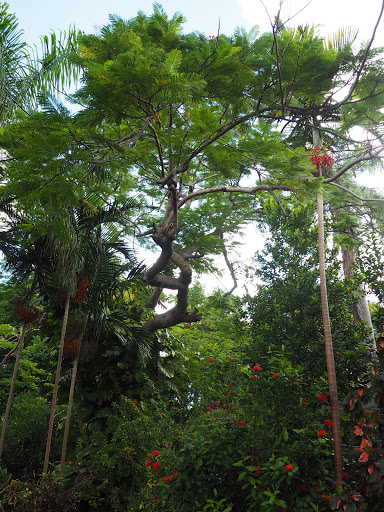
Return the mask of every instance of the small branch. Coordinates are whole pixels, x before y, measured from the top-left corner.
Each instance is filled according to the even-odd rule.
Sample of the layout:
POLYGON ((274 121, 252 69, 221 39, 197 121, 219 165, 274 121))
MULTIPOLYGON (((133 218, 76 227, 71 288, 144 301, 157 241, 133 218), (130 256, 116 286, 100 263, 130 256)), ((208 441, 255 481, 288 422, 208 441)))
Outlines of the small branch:
POLYGON ((275 186, 260 185, 252 188, 242 187, 223 186, 213 187, 206 189, 202 189, 194 192, 186 196, 179 201, 178 206, 179 208, 185 203, 196 197, 203 195, 220 192, 237 193, 242 193, 254 195, 260 191, 264 191, 271 192, 275 190, 292 191, 292 188, 287 186, 273 185, 275 186))
POLYGON ((271 194, 274 198, 280 208, 282 212, 285 217, 288 217, 288 215, 284 209, 279 199, 276 195, 272 189, 270 192, 271 194))
POLYGON ((384 198, 365 198, 360 196, 343 186, 337 183, 330 183, 331 185, 341 189, 348 193, 360 200, 364 202, 384 202, 384 198))
POLYGON ((384 150, 384 148, 382 148, 373 153, 366 153, 357 158, 346 165, 339 171, 334 175, 324 180, 324 183, 331 183, 341 176, 342 175, 352 167, 359 163, 363 161, 372 160, 370 159, 377 158, 384 150))
POLYGON ((238 284, 236 276, 233 265, 230 261, 229 259, 227 250, 225 246, 223 231, 220 235, 220 237, 223 241, 223 255, 228 269, 231 275, 233 281, 233 285, 231 289, 228 291, 224 293, 223 297, 226 297, 232 294, 234 290, 238 287, 238 284))

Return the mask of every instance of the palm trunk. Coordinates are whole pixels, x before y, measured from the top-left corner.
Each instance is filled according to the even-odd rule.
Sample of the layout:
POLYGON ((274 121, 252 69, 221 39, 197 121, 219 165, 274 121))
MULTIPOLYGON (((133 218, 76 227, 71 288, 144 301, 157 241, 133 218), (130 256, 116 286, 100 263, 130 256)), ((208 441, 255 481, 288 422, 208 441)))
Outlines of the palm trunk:
POLYGON ((18 371, 19 364, 25 336, 26 330, 26 323, 23 323, 22 332, 19 339, 18 344, 18 348, 10 389, 7 403, 2 431, 0 441, 0 461, 1 459, 7 426, 13 399, 14 390, 18 371))
POLYGON ((63 355, 64 342, 68 320, 70 301, 70 293, 68 289, 63 321, 61 335, 58 358, 55 381, 52 401, 51 408, 50 421, 48 430, 48 434, 46 448, 43 471, 46 475, 48 469, 48 465, 51 447, 54 420, 58 389, 60 375, 63 355))
POLYGON ((77 354, 76 354, 73 366, 72 373, 70 389, 66 419, 63 438, 61 459, 60 472, 63 473, 66 457, 69 430, 73 400, 75 386, 78 366, 79 356, 81 348, 81 344, 88 320, 89 312, 87 312, 85 317, 83 329, 80 338, 80 342, 77 354))
POLYGON ((329 384, 330 399, 332 419, 332 425, 334 445, 335 479, 335 487, 336 489, 343 484, 343 470, 342 451, 341 432, 339 410, 337 386, 333 347, 327 295, 327 290, 325 268, 324 227, 323 210, 323 194, 320 190, 317 197, 318 221, 319 251, 319 261, 320 283, 323 324, 325 340, 325 345, 327 368, 329 384))
MULTIPOLYGON (((335 478, 334 483, 336 490, 339 486, 344 484, 343 477, 343 470, 342 447, 337 385, 332 336, 327 295, 327 288, 325 266, 324 220, 323 203, 323 192, 321 188, 317 195, 318 230, 319 250, 319 263, 320 285, 322 313, 325 342, 325 347, 331 409, 334 450, 335 478)), ((313 140, 314 146, 322 144, 319 129, 313 129, 313 140)), ((320 177, 322 173, 321 166, 319 171, 320 177)))

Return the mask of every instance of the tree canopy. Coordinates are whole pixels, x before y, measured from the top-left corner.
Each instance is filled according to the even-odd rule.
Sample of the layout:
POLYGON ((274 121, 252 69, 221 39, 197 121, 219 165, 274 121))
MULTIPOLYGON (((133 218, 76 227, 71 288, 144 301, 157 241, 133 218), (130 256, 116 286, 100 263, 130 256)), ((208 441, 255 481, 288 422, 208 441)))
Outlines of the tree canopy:
MULTIPOLYGON (((61 471, 64 467, 66 449, 82 458, 84 473, 74 460, 66 475, 82 497, 81 507, 93 507, 89 487, 96 487, 95 510, 105 501, 112 511, 127 506, 128 495, 151 506, 169 502, 169 510, 240 510, 244 503, 271 512, 295 505, 297 510, 325 510, 332 470, 332 445, 319 421, 336 431, 328 409, 339 409, 338 399, 324 395, 331 371, 319 360, 324 347, 317 266, 324 253, 315 220, 315 197, 325 197, 326 231, 332 235, 334 247, 326 253, 330 320, 338 364, 345 368, 340 380, 340 397, 348 410, 341 417, 343 443, 352 446, 352 422, 360 422, 365 396, 371 397, 376 437, 362 430, 358 463, 349 455, 348 465, 363 464, 352 485, 375 472, 378 482, 383 477, 380 426, 382 384, 373 367, 381 370, 366 341, 375 335, 351 314, 365 283, 383 299, 378 248, 382 242, 383 196, 355 182, 357 173, 380 167, 383 153, 384 71, 383 48, 374 48, 372 39, 358 47, 352 34, 325 41, 314 26, 287 27, 277 15, 269 33, 239 29, 232 35, 183 34, 183 14, 167 15, 159 4, 127 21, 115 15, 95 34, 76 33, 43 39, 44 54, 31 58, 7 4, 0 4, 1 38, 0 99, 2 103, 0 207, 5 219, 0 234, 0 247, 12 276, 0 291, 1 303, 17 302, 15 312, 7 305, 2 312, 6 380, 11 384, 2 442, 15 389, 18 419, 38 394, 41 421, 48 421, 47 389, 54 387, 44 473, 48 466, 56 421, 56 399, 61 405, 71 380, 61 471), (256 276, 263 279, 254 297, 237 298, 218 292, 207 298, 200 283, 214 265, 213 256, 223 255, 236 287, 236 275, 231 260, 231 244, 252 221, 270 234, 263 253, 255 258, 256 276), (353 252, 365 236, 373 246, 357 255, 355 273, 342 282, 337 255, 340 246, 353 252), (144 271, 134 256, 134 243, 156 252, 157 260, 144 271), (78 437, 68 427, 73 400, 75 421, 83 429, 78 437), (175 472, 158 482, 155 474, 162 464, 175 472), (12 378, 7 367, 17 347, 19 355, 12 378), (168 289, 177 292, 172 308, 164 306, 168 289), (60 337, 55 385, 52 357, 60 337), (66 84, 79 76, 75 93, 67 93, 66 84), (128 464, 116 447, 120 441, 131 458, 128 464), (160 455, 152 443, 168 447, 170 455, 160 455), (150 424, 148 438, 144 440, 140 420, 150 424), (18 388, 16 379, 21 356, 20 376, 27 381, 18 388), (46 382, 35 368, 40 363, 46 370, 46 382), (10 324, 17 320, 22 324, 22 335, 10 324), (219 496, 217 487, 228 481, 228 488, 219 496), (377 453, 369 459, 368 450, 377 443, 377 453), (190 289, 194 271, 201 281, 190 289), (301 469, 298 462, 300 452, 306 452, 301 469), (47 339, 47 357, 39 355, 47 339), (166 485, 177 481, 173 495, 166 485), (190 482, 200 483, 198 496, 190 482), (293 483, 306 488, 293 492, 293 483), (171 430, 179 437, 166 440, 171 430)), ((11 414, 10 440, 3 453, 7 464, 22 478, 24 469, 14 463, 12 453, 21 434, 11 414)), ((334 508, 355 512, 353 494, 341 499, 334 508)), ((24 472, 31 472, 42 448, 31 454, 24 472)), ((345 480, 340 466, 336 484, 345 480)), ((383 313, 377 308, 376 330, 383 313)), ((58 456, 53 445, 51 460, 58 456)))

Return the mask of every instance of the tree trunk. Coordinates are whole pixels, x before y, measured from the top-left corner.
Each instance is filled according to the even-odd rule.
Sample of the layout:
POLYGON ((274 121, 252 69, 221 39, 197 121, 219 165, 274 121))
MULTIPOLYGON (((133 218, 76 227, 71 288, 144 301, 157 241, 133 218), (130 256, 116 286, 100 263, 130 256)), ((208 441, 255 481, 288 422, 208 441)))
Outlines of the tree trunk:
MULTIPOLYGON (((352 311, 354 323, 363 321, 366 323, 369 330, 369 338, 371 341, 371 346, 369 348, 374 356, 376 355, 376 346, 375 335, 370 314, 367 300, 362 286, 360 284, 359 289, 359 293, 358 300, 352 311)), ((355 258, 355 251, 342 246, 341 250, 343 265, 344 277, 347 279, 352 279, 354 270, 353 265, 355 258)))
POLYGON ((82 339, 85 331, 89 316, 89 312, 87 312, 85 317, 84 324, 79 340, 80 341, 78 351, 75 357, 72 372, 68 404, 66 420, 65 425, 63 438, 61 459, 60 472, 63 473, 66 458, 67 446, 69 429, 72 409, 74 392, 75 388, 77 372, 82 339))
POLYGON ((48 465, 51 447, 52 437, 57 396, 60 375, 63 355, 64 342, 68 320, 70 301, 70 293, 68 289, 67 295, 62 327, 61 335, 58 358, 55 381, 52 401, 51 408, 50 421, 48 430, 48 434, 46 448, 43 471, 46 475, 48 469, 48 465))
POLYGON ((327 295, 327 290, 325 268, 324 220, 323 217, 323 193, 319 190, 317 198, 318 220, 319 252, 319 260, 320 282, 322 311, 327 368, 329 384, 330 399, 332 418, 332 425, 334 445, 335 477, 335 487, 336 489, 343 484, 343 468, 342 451, 341 432, 339 410, 337 386, 333 347, 327 295))
MULTIPOLYGON (((319 263, 320 285, 323 325, 325 341, 325 348, 331 407, 334 450, 335 478, 334 483, 336 490, 339 486, 344 484, 343 477, 343 470, 342 447, 337 385, 332 337, 328 303, 325 264, 324 220, 323 203, 323 192, 321 188, 317 195, 318 230, 319 250, 319 263)), ((320 133, 318 129, 313 129, 313 142, 314 146, 321 146, 322 144, 320 133)), ((319 169, 319 175, 322 176, 322 166, 319 169)))
POLYGON ((25 336, 26 330, 26 325, 27 324, 23 323, 22 332, 18 341, 18 348, 12 379, 8 398, 2 430, 0 441, 0 461, 1 459, 7 426, 8 420, 13 399, 14 390, 18 371, 19 364, 25 336))

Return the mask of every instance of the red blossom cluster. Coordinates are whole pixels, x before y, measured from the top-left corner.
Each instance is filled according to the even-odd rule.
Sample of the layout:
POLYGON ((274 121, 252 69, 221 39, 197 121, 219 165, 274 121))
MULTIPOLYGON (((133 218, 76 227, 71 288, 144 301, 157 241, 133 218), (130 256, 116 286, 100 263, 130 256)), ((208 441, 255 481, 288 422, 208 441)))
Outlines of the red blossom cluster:
POLYGON ((77 355, 79 351, 80 347, 80 340, 73 335, 72 335, 65 339, 63 349, 63 356, 64 358, 68 358, 77 355))
POLYGON ((325 438, 327 433, 327 431, 323 429, 321 430, 319 430, 318 433, 318 437, 325 438))
POLYGON ((178 474, 176 471, 175 473, 172 474, 174 475, 169 476, 165 476, 160 479, 164 482, 162 483, 169 484, 171 482, 172 478, 175 479, 176 479, 176 478, 178 474))
POLYGON ((285 464, 285 469, 288 471, 292 471, 294 468, 295 467, 291 464, 287 464, 286 466, 285 464))
POLYGON ((255 371, 262 371, 262 369, 259 365, 255 365, 252 370, 255 371))
POLYGON ((280 377, 280 373, 277 373, 273 375, 272 376, 273 379, 279 377, 280 377))
POLYGON ((86 299, 87 295, 87 291, 89 284, 89 280, 87 276, 79 276, 77 280, 78 287, 74 298, 73 300, 79 304, 82 304, 86 299))
POLYGON ((323 404, 327 401, 327 396, 323 393, 322 393, 317 396, 318 401, 323 404))
POLYGON ((325 151, 325 146, 321 147, 318 145, 316 145, 312 152, 312 156, 310 158, 312 164, 315 165, 318 170, 321 168, 326 168, 331 169, 336 159, 325 151))
POLYGON ((211 363, 215 361, 214 358, 211 357, 206 360, 208 361, 206 362, 211 363))
POLYGON ((151 454, 150 456, 147 456, 146 465, 146 467, 150 467, 152 466, 152 468, 151 472, 154 473, 161 467, 161 463, 156 461, 156 462, 153 463, 153 467, 152 464, 151 459, 152 458, 154 458, 160 456, 160 451, 158 450, 154 450, 151 454))
POLYGON ((208 37, 209 39, 213 39, 217 36, 213 35, 209 35, 208 37))
POLYGON ((328 427, 331 428, 333 427, 333 424, 331 420, 327 419, 326 418, 325 422, 328 427))
POLYGON ((38 318, 39 312, 38 308, 30 305, 26 299, 17 299, 17 306, 16 313, 18 317, 24 324, 28 324, 34 322, 38 318))

